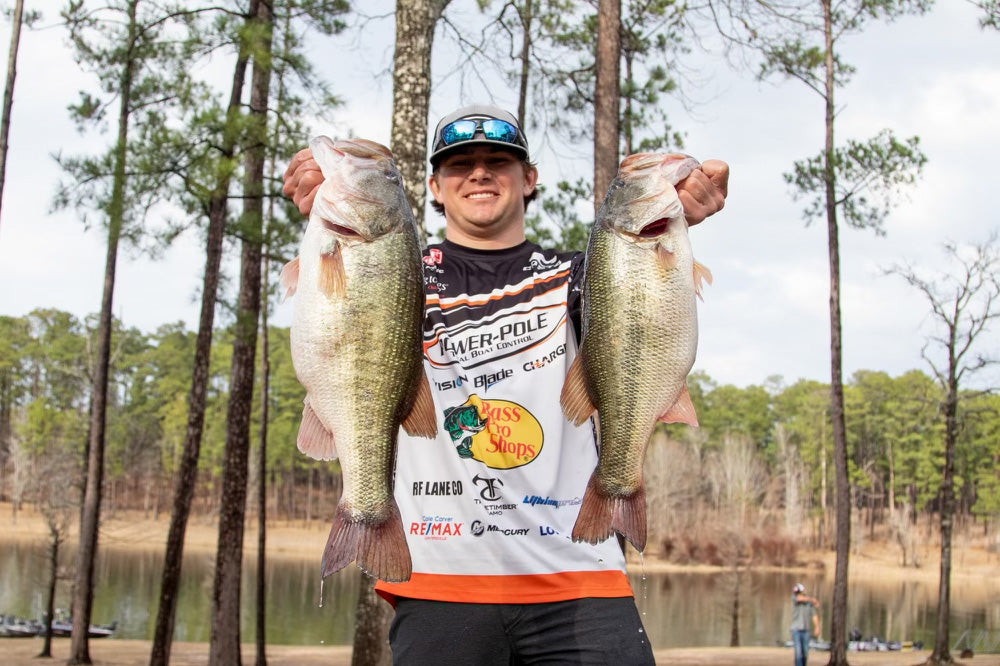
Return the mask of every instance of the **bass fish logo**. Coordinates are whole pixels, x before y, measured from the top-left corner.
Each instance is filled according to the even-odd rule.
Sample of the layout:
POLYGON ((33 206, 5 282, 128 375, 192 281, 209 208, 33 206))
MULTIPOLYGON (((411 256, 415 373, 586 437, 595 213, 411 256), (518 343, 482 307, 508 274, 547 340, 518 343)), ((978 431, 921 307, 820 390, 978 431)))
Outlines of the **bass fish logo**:
POLYGON ((541 453, 544 438, 541 426, 536 418, 522 405, 504 400, 483 400, 473 393, 464 404, 444 409, 444 427, 456 445, 456 452, 460 457, 475 459, 494 469, 511 469, 530 463, 541 453))

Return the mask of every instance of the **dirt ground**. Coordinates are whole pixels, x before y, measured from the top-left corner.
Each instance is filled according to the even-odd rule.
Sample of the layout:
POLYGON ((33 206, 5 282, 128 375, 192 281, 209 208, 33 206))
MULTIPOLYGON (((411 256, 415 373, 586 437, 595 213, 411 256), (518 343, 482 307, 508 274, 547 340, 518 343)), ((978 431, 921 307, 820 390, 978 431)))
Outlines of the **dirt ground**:
MULTIPOLYGON (((892 581, 915 579, 937 582, 939 575, 939 547, 928 540, 919 551, 920 567, 901 567, 897 548, 870 541, 851 554, 848 571, 851 579, 892 581)), ((778 647, 748 647, 744 648, 676 648, 656 651, 657 663, 679 666, 762 666, 792 663, 792 650, 778 647)), ((953 552, 952 595, 968 593, 1000 595, 1000 555, 979 545, 955 541, 953 552)), ((163 550, 169 525, 169 515, 156 520, 137 513, 107 517, 102 523, 99 545, 103 547, 163 550)), ((327 526, 321 523, 277 522, 269 526, 267 534, 268 557, 312 557, 321 552, 327 537, 327 526)), ((351 646, 268 646, 268 666, 347 666, 351 659, 351 646)), ((149 641, 110 639, 89 641, 91 656, 96 666, 130 666, 148 663, 149 641)), ((70 640, 61 638, 53 642, 54 658, 51 662, 35 658, 43 645, 40 639, 0 639, 0 666, 36 666, 67 658, 70 640)), ((9 504, 0 504, 0 540, 46 540, 44 522, 31 509, 19 512, 15 521, 9 504)), ((929 650, 876 653, 849 653, 849 662, 856 666, 915 666, 926 661, 929 650)), ((192 516, 186 531, 186 552, 215 551, 218 528, 213 520, 192 516)), ((172 666, 199 666, 208 663, 208 644, 174 642, 171 655, 172 666)), ((821 569, 832 580, 835 561, 833 552, 803 552, 799 558, 811 570, 821 569)), ((1000 655, 990 654, 956 661, 963 664, 1000 666, 1000 655)), ((647 556, 642 566, 646 572, 683 569, 647 556)), ((256 526, 251 523, 246 531, 246 549, 256 550, 256 526)), ((828 653, 811 652, 810 664, 826 664, 828 653)), ((244 663, 254 663, 254 646, 245 646, 244 663)))
MULTIPOLYGON (((753 666, 786 665, 792 662, 792 650, 775 647, 749 647, 745 648, 687 648, 656 650, 657 665, 682 666, 753 666)), ((310 646, 268 646, 267 661, 270 666, 350 666, 352 649, 348 646, 316 647, 310 646)), ((140 666, 148 663, 150 642, 146 641, 112 639, 92 640, 89 645, 90 655, 95 666, 140 666)), ((43 660, 35 657, 43 644, 40 639, 0 639, 0 662, 7 666, 39 666, 64 660, 69 656, 70 643, 68 639, 60 639, 53 642, 53 660, 43 660)), ((924 661, 930 652, 918 651, 851 653, 848 658, 852 666, 916 666, 924 661)), ((172 666, 203 666, 208 664, 208 645, 195 643, 173 643, 170 662, 172 666)), ((979 655, 955 662, 972 666, 1000 666, 1000 655, 979 655)), ((812 652, 810 663, 818 666, 826 663, 827 653, 812 652)), ((254 662, 254 646, 244 646, 243 662, 250 665, 254 662)))

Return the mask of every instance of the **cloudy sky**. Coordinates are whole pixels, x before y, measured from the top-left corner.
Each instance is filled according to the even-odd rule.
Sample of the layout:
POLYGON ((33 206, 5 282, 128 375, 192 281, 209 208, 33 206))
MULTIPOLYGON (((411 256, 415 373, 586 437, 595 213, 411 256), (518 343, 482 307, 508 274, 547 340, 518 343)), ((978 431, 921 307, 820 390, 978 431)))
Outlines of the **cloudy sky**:
MULTIPOLYGON (((911 369, 927 369, 920 350, 935 327, 924 298, 897 278, 883 276, 883 269, 906 262, 932 274, 954 269, 945 262, 942 243, 976 244, 1000 227, 992 194, 998 190, 1000 132, 1000 32, 979 29, 977 9, 963 0, 940 0, 931 14, 886 25, 871 24, 862 35, 845 40, 843 57, 858 69, 850 84, 838 92, 837 138, 864 140, 889 127, 900 137, 919 136, 928 160, 921 180, 895 208, 886 223, 886 236, 849 229, 841 230, 844 377, 860 369, 885 371, 894 376, 911 369)), ((701 159, 720 158, 730 162, 732 174, 726 209, 690 233, 697 258, 714 272, 715 280, 700 307, 701 339, 697 366, 718 382, 746 386, 779 374, 787 384, 801 378, 829 381, 828 265, 825 222, 807 227, 781 176, 798 160, 820 152, 824 136, 822 99, 799 82, 757 82, 748 73, 733 71, 719 54, 695 53, 686 64, 700 85, 688 89, 697 104, 688 110, 675 101, 667 104, 673 127, 686 131, 686 150, 701 159)), ((105 236, 98 228, 87 229, 77 212, 51 213, 51 199, 61 175, 52 155, 92 150, 110 137, 81 137, 67 118, 66 107, 91 82, 78 73, 59 29, 23 31, 0 227, 0 315, 22 316, 40 307, 64 309, 82 317, 99 309, 104 268, 105 236)), ((152 332, 161 324, 182 321, 195 329, 203 262, 198 234, 189 234, 156 261, 126 249, 121 252, 114 310, 124 324, 152 332)), ((331 121, 316 120, 314 133, 340 137, 352 134, 388 143, 391 82, 378 74, 391 62, 391 18, 375 25, 382 38, 343 39, 316 46, 316 56, 339 65, 327 77, 347 103, 331 121)), ((459 104, 485 100, 487 92, 450 81, 436 89, 430 114, 435 119, 459 104)), ((543 183, 576 177, 580 165, 547 151, 537 154, 543 183)), ((513 108, 515 95, 494 84, 489 91, 495 101, 513 108)), ((287 326, 292 308, 289 302, 277 308, 275 322, 287 326)), ((983 338, 984 349, 1000 349, 1000 329, 983 338)), ((9 25, 0 29, 0 44, 9 44, 9 25)), ((533 145, 541 129, 528 129, 533 145)), ((453 0, 458 11, 471 2, 453 0)))

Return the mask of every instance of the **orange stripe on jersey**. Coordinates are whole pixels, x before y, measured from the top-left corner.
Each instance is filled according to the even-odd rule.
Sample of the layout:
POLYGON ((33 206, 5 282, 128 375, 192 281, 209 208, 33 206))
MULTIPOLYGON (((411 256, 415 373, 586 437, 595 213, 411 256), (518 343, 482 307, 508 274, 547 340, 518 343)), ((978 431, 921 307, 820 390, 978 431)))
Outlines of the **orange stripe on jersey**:
POLYGON ((410 580, 404 583, 389 583, 379 580, 375 587, 376 592, 393 605, 397 597, 417 598, 426 600, 474 603, 539 603, 561 601, 590 597, 611 598, 634 596, 625 573, 619 570, 575 571, 547 574, 523 575, 460 575, 413 573, 410 580))
POLYGON ((426 304, 434 303, 439 305, 443 311, 453 307, 462 306, 477 306, 519 294, 525 291, 566 276, 569 274, 569 270, 564 270, 543 279, 536 280, 526 284, 519 288, 512 291, 504 291, 498 294, 490 295, 485 298, 479 299, 471 299, 467 298, 451 300, 445 305, 441 303, 440 295, 436 294, 427 294, 425 298, 426 304))

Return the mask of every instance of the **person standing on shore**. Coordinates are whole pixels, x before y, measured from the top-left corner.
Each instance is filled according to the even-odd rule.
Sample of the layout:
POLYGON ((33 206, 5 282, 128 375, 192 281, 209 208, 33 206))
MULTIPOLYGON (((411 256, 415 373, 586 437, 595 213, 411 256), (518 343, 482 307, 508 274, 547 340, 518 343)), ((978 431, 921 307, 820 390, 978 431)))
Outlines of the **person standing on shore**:
POLYGON ((792 600, 792 613, 791 632, 794 651, 794 660, 795 666, 806 666, 807 662, 810 640, 810 631, 816 637, 820 637, 820 622, 818 613, 819 603, 817 599, 806 595, 804 585, 798 583, 793 586, 792 600))

